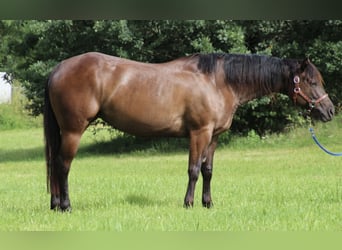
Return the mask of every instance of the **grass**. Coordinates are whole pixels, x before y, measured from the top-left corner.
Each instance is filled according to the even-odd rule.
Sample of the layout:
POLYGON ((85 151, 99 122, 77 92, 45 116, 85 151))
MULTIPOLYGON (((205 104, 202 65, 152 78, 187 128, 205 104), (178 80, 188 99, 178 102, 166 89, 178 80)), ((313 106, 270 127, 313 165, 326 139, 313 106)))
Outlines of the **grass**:
POLYGON ((0 131, 5 130, 9 130, 15 128, 20 128, 22 129, 35 127, 36 128, 41 126, 42 122, 42 117, 35 118, 29 115, 27 109, 23 108, 28 101, 23 94, 23 89, 20 87, 18 82, 14 81, 12 99, 11 103, 0 103, 0 131))
MULTIPOLYGON (((94 136, 88 131, 82 139, 80 151, 72 166, 69 180, 71 201, 73 208, 72 213, 49 212, 49 196, 46 191, 42 128, 31 129, 0 130, 0 231, 48 230, 59 231, 215 231, 335 231, 342 231, 342 177, 341 158, 329 156, 321 151, 313 142, 306 128, 301 128, 284 135, 275 135, 260 139, 252 134, 245 138, 232 138, 230 144, 220 146, 216 153, 212 190, 214 205, 212 209, 201 208, 201 178, 197 185, 194 208, 184 209, 182 205, 187 183, 187 152, 184 141, 174 141, 173 144, 180 142, 181 149, 169 148, 160 141, 152 141, 145 146, 130 144, 126 146, 121 138, 109 142, 106 130, 94 136), (156 150, 162 144, 163 151, 156 150)), ((315 131, 318 139, 331 150, 342 151, 341 117, 337 117, 334 122, 317 125, 315 131)))

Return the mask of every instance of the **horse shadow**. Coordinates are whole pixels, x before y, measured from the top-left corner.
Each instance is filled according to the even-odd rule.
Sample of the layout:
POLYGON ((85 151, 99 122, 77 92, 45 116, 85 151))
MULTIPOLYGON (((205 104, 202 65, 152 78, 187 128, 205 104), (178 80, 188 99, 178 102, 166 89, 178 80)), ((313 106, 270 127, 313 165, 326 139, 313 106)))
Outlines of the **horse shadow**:
POLYGON ((81 145, 78 151, 78 157, 85 157, 96 154, 101 155, 114 155, 136 153, 156 153, 161 154, 181 152, 186 152, 188 149, 188 140, 185 138, 171 138, 163 137, 159 138, 155 138, 135 137, 132 136, 128 137, 121 137, 115 138, 109 141, 100 141, 85 145, 81 145))
MULTIPOLYGON (((96 155, 114 155, 135 153, 164 154, 169 153, 186 152, 188 149, 188 140, 185 138, 147 138, 135 137, 121 137, 115 138, 109 141, 95 141, 89 144, 80 145, 77 156, 82 158, 89 157, 96 155)), ((24 148, 7 150, 0 149, 0 163, 7 162, 36 161, 44 160, 44 146, 29 148, 24 148)))
POLYGON ((156 205, 160 205, 162 204, 160 201, 152 199, 146 196, 138 194, 130 194, 126 196, 125 197, 122 201, 122 202, 127 203, 131 205, 137 206, 142 208, 144 207, 148 207, 156 205))
POLYGON ((33 161, 40 160, 44 158, 44 151, 43 146, 39 147, 38 147, 23 149, 4 150, 0 149, 0 163, 7 162, 14 162, 29 161, 33 161))

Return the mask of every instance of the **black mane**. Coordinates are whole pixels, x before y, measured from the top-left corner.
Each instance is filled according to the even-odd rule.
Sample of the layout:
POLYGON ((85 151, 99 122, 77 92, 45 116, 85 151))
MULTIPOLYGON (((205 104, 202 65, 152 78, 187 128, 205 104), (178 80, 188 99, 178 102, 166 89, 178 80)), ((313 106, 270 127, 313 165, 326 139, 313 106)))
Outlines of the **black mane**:
POLYGON ((198 69, 201 70, 202 73, 208 74, 212 73, 216 70, 217 60, 218 58, 222 58, 226 56, 227 54, 212 53, 210 54, 197 54, 198 58, 198 69))
POLYGON ((230 84, 234 87, 242 87, 241 84, 251 85, 259 84, 266 88, 270 88, 274 84, 285 81, 284 76, 288 74, 288 68, 282 59, 275 57, 259 55, 225 54, 211 53, 213 54, 198 54, 198 61, 197 68, 203 73, 209 74, 216 71, 217 63, 218 59, 222 58, 225 76, 225 80, 227 84, 230 84))

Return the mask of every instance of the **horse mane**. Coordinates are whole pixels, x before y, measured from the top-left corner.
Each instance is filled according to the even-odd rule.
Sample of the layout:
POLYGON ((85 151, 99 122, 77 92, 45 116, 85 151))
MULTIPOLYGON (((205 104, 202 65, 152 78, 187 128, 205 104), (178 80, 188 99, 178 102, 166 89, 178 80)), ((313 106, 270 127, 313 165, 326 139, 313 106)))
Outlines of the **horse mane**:
POLYGON ((306 68, 306 71, 309 76, 312 77, 316 76, 318 78, 318 82, 320 82, 324 85, 325 83, 323 77, 320 72, 314 64, 312 64, 309 60, 309 62, 306 68))
POLYGON ((219 53, 213 53, 209 54, 196 54, 195 56, 199 57, 198 58, 198 66, 197 64, 198 69, 203 73, 208 74, 214 73, 212 72, 216 71, 216 67, 218 58, 222 58, 227 54, 219 53))
POLYGON ((209 74, 216 72, 218 59, 223 59, 223 68, 225 76, 225 82, 236 88, 246 87, 257 84, 266 89, 271 89, 272 84, 275 84, 280 82, 284 82, 284 77, 288 71, 288 67, 286 67, 286 63, 280 58, 270 56, 247 54, 235 54, 214 53, 210 54, 198 54, 198 62, 197 67, 202 73, 209 74))

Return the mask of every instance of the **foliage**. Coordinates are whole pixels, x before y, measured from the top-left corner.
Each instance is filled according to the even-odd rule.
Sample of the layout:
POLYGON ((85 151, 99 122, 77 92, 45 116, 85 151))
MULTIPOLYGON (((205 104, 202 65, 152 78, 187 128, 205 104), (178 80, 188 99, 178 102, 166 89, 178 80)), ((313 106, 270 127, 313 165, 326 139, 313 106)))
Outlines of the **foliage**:
POLYGON ((255 99, 247 103, 238 109, 232 125, 231 130, 239 134, 247 135, 249 131, 256 131, 258 135, 263 136, 268 133, 275 132, 281 132, 286 131, 292 128, 296 125, 301 125, 305 123, 304 117, 299 115, 301 112, 297 109, 289 102, 289 98, 287 96, 280 94, 275 94, 270 96, 266 96, 259 99, 255 99))
MULTIPOLYGON (((205 53, 216 52, 239 53, 254 53, 271 55, 280 57, 301 59, 308 56, 311 60, 321 71, 327 84, 326 89, 338 110, 341 105, 342 95, 341 87, 339 83, 342 79, 342 66, 341 62, 342 50, 342 21, 337 20, 311 21, 237 21, 215 20, 105 20, 48 20, 12 21, 0 21, 0 33, 2 40, 0 47, 0 69, 11 73, 23 84, 28 101, 27 108, 34 116, 42 113, 44 87, 51 69, 60 61, 72 56, 89 51, 97 51, 118 56, 146 62, 161 62, 198 52, 205 53)), ((270 132, 280 132, 292 125, 302 121, 297 112, 289 103, 288 98, 280 95, 272 96, 254 100, 240 108, 236 114, 232 128, 233 132, 246 133, 252 129, 260 135, 270 132)))

